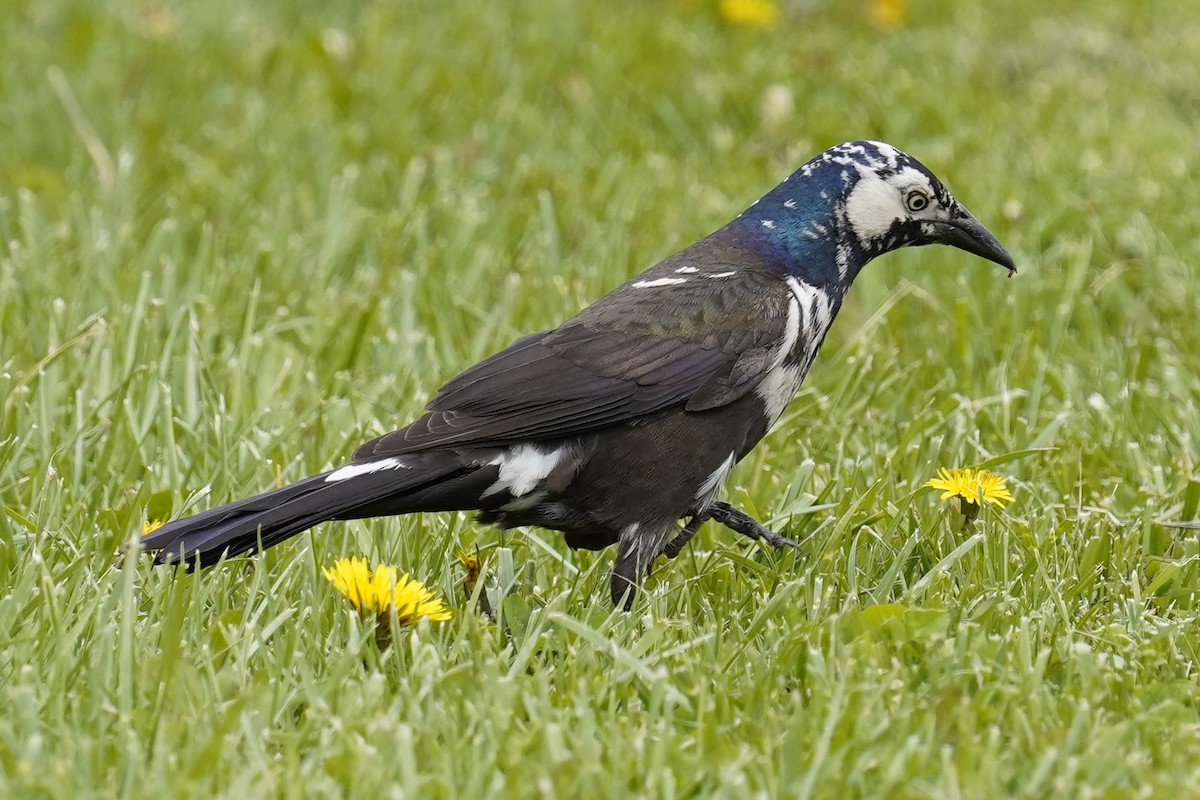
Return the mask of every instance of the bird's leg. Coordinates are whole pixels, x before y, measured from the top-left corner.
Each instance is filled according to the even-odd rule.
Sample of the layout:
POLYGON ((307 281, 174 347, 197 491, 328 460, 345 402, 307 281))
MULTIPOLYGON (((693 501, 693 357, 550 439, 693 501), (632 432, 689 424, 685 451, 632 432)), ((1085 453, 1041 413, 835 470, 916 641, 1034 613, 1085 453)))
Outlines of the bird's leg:
POLYGON ((625 611, 631 610, 635 596, 658 554, 663 551, 667 535, 673 525, 669 522, 661 525, 634 523, 623 528, 619 533, 617 556, 611 577, 611 592, 614 605, 625 611))
POLYGON ((663 547, 662 554, 671 559, 676 558, 689 541, 697 532, 700 527, 709 517, 707 511, 691 517, 687 523, 679 533, 663 547))
POLYGON ((776 548, 781 548, 785 546, 798 547, 799 542, 771 531, 749 515, 727 503, 718 501, 713 503, 705 512, 708 518, 720 523, 734 531, 756 540, 763 541, 776 548))

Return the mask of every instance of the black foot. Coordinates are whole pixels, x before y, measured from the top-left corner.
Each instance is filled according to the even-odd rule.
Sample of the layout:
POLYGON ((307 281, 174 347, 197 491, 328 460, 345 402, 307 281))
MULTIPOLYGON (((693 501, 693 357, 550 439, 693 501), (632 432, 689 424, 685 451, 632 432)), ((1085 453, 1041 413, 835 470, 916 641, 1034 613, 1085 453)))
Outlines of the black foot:
MULTIPOLYGON (((757 521, 753 517, 725 502, 715 502, 705 512, 706 516, 737 532, 757 541, 762 541, 776 548, 788 547, 799 547, 799 542, 776 533, 770 530, 757 521)), ((681 537, 688 531, 686 527, 676 540, 681 537)))
POLYGON ((696 534, 700 527, 709 517, 706 512, 692 517, 680 532, 663 547, 662 554, 671 559, 676 558, 689 541, 696 534))
POLYGON ((695 536, 703 522, 711 519, 724 525, 732 530, 757 541, 762 541, 776 548, 791 547, 799 547, 799 542, 771 531, 749 515, 726 502, 715 502, 704 511, 690 518, 682 530, 662 548, 661 554, 671 559, 676 558, 689 541, 695 536))

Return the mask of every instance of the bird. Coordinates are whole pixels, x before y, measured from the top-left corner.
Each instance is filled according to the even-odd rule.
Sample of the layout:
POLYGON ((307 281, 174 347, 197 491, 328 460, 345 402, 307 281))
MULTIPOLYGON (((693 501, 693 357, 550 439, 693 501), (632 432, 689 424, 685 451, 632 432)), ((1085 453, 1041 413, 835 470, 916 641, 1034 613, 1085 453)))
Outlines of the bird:
POLYGON ((922 163, 889 143, 851 140, 814 156, 726 225, 626 281, 552 330, 529 334, 449 380, 433 395, 422 415, 405 426, 361 444, 342 465, 269 491, 166 523, 140 540, 156 563, 198 568, 269 548, 325 521, 364 519, 422 512, 476 511, 479 522, 506 528, 530 525, 561 532, 570 549, 617 549, 609 585, 613 604, 628 612, 655 558, 676 556, 707 519, 776 548, 797 544, 719 497, 729 473, 774 426, 804 380, 855 278, 871 259, 905 246, 947 244, 1016 272, 1015 262, 1002 245, 922 163))

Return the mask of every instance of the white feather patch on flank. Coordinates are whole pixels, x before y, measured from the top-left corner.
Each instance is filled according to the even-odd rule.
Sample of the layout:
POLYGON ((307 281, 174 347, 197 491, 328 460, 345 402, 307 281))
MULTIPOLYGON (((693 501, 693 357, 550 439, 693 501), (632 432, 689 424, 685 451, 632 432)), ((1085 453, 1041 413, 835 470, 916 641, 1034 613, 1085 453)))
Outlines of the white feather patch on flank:
POLYGON ((625 550, 634 554, 635 560, 639 572, 649 561, 642 552, 647 544, 647 538, 637 536, 641 523, 634 522, 621 529, 618 535, 619 550, 625 550))
POLYGON ((409 469, 409 466, 401 462, 398 458, 392 457, 369 462, 352 464, 340 468, 327 475, 324 482, 337 482, 385 470, 402 469, 409 469))
POLYGON ((690 274, 697 273, 698 269, 693 266, 686 265, 680 267, 675 270, 676 273, 683 274, 690 274))
POLYGON ((665 277, 651 280, 643 280, 635 282, 631 285, 635 288, 653 288, 671 285, 682 284, 687 282, 687 278, 679 278, 665 277))
POLYGON ((729 455, 701 485, 697 490, 694 496, 696 500, 703 500, 706 505, 719 490, 727 478, 735 463, 735 455, 732 451, 729 455))
POLYGON ((534 490, 558 465, 569 448, 562 447, 545 453, 534 445, 516 445, 487 463, 499 466, 498 481, 483 492, 482 497, 487 497, 505 490, 514 497, 520 497, 534 490))

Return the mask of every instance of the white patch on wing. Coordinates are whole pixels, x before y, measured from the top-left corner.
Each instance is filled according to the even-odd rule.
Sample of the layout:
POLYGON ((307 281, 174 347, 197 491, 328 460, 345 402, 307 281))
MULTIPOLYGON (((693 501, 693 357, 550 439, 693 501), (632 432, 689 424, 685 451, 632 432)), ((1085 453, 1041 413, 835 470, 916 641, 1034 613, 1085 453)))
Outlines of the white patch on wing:
POLYGON ((723 278, 732 276, 738 273, 735 269, 732 271, 728 271, 717 273, 708 274, 704 277, 713 278, 723 278))
POLYGON ((763 220, 761 224, 764 227, 768 229, 773 229, 776 227, 776 223, 772 220, 763 220))
POLYGON ((516 445, 487 463, 499 466, 498 481, 483 492, 482 497, 487 497, 506 490, 514 497, 520 497, 534 490, 558 465, 568 448, 562 447, 546 452, 533 445, 516 445))
POLYGON ((686 283, 688 279, 680 278, 665 277, 651 280, 643 280, 635 282, 631 285, 635 288, 651 288, 686 283))
POLYGON ((786 208, 791 209, 797 209, 797 204, 794 199, 788 199, 783 204, 786 208))
POLYGON ((690 274, 698 272, 697 267, 685 265, 680 267, 675 270, 676 273, 685 274, 690 274))
POLYGON ((732 451, 729 455, 701 485, 694 495, 695 499, 702 501, 702 506, 707 506, 719 490, 727 478, 735 463, 735 455, 732 451))
POLYGON ((327 475, 324 482, 337 482, 363 475, 385 470, 400 469, 407 469, 411 467, 401 462, 398 458, 391 457, 369 462, 352 464, 339 468, 327 475))

